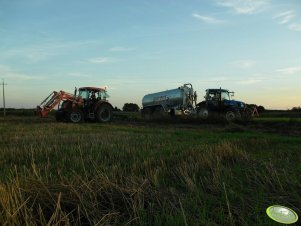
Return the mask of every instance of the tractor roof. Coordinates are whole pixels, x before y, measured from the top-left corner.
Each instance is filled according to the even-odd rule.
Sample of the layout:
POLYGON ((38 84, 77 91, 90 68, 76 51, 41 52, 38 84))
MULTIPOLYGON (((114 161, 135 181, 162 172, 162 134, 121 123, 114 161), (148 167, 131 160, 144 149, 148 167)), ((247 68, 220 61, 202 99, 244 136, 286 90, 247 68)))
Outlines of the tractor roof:
POLYGON ((225 89, 208 89, 205 91, 210 92, 229 92, 229 90, 225 89))
POLYGON ((92 87, 82 87, 78 89, 81 90, 86 90, 94 92, 105 91, 105 89, 104 88, 92 87))

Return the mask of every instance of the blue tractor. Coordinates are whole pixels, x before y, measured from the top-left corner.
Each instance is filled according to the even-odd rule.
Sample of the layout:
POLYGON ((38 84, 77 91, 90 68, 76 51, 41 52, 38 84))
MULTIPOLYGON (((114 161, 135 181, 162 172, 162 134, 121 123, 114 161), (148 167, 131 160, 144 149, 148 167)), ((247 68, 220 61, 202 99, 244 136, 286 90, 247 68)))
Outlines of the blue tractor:
POLYGON ((220 117, 224 117, 228 122, 240 120, 247 121, 253 118, 252 109, 248 105, 243 102, 230 99, 234 96, 234 92, 229 92, 228 90, 219 88, 221 89, 207 89, 206 91, 205 100, 197 104, 197 112, 198 116, 204 119, 215 116, 220 117))

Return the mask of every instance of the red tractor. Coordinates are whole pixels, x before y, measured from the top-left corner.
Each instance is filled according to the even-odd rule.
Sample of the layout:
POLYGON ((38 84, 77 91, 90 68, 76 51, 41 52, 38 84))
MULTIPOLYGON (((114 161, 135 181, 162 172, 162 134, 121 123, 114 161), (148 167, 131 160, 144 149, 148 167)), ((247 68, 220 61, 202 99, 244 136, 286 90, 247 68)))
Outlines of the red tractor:
POLYGON ((90 121, 107 122, 111 120, 113 108, 111 104, 107 100, 108 96, 106 89, 93 87, 84 87, 77 89, 76 87, 73 95, 64 91, 58 91, 60 92, 53 91, 37 108, 35 112, 36 115, 41 115, 41 117, 45 117, 58 105, 58 109, 56 113, 56 120, 60 121, 78 123, 84 121, 90 121))

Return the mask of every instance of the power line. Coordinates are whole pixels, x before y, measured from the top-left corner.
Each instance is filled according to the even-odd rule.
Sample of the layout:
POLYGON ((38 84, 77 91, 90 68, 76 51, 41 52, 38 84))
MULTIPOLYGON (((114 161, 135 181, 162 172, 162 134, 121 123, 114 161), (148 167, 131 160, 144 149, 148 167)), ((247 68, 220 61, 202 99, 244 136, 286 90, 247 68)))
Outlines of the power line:
POLYGON ((1 83, 0 85, 2 85, 3 92, 3 112, 4 118, 6 116, 6 112, 5 101, 5 91, 4 86, 7 85, 4 81, 4 79, 2 79, 2 84, 1 83))

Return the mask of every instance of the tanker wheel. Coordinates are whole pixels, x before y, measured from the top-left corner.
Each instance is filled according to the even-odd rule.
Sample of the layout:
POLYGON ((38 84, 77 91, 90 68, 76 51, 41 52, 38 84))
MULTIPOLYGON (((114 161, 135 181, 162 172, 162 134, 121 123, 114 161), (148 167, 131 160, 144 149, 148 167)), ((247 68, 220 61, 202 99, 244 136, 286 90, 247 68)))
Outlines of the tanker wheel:
POLYGON ((198 116, 202 119, 207 119, 209 115, 208 109, 204 107, 203 107, 201 108, 200 108, 198 112, 198 116))
POLYGON ((83 111, 79 109, 74 109, 76 110, 72 110, 69 114, 69 117, 68 118, 70 122, 75 123, 79 123, 83 121, 84 119, 84 115, 83 111))
POLYGON ((159 107, 156 107, 153 113, 153 119, 160 119, 164 117, 165 115, 166 117, 166 115, 162 106, 157 106, 159 107))
POLYGON ((97 121, 100 122, 107 122, 111 121, 112 115, 112 108, 108 105, 105 104, 105 105, 100 106, 98 109, 96 113, 97 121))
POLYGON ((152 112, 150 108, 146 108, 144 109, 143 109, 142 113, 142 117, 146 120, 148 121, 152 119, 152 112))
POLYGON ((235 120, 236 119, 236 115, 234 111, 232 110, 228 110, 225 115, 226 120, 229 122, 231 122, 235 120))

